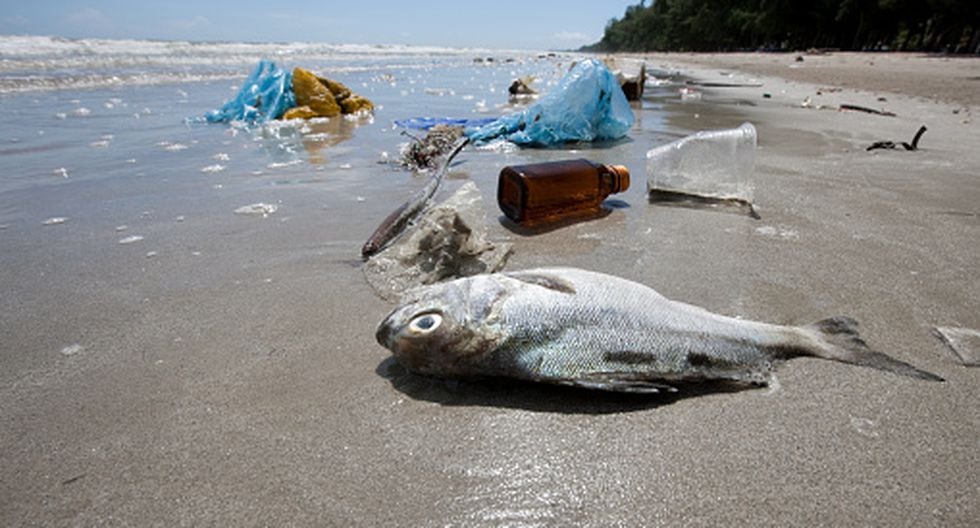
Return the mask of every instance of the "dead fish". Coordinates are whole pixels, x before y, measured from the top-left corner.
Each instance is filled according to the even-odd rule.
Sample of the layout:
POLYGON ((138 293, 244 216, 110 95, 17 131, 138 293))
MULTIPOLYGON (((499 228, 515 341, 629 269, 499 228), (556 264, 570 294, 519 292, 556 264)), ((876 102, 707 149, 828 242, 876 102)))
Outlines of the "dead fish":
POLYGON ((699 307, 667 299, 647 286, 617 277, 574 268, 545 268, 514 272, 472 276, 415 290, 377 326, 376 340, 391 351, 398 362, 415 373, 440 377, 505 377, 612 391, 635 392, 674 391, 677 384, 717 380, 763 385, 769 382, 774 364, 797 356, 810 356, 879 369, 919 379, 942 381, 939 377, 868 348, 858 334, 854 319, 838 316, 803 326, 783 326, 722 316, 699 307))
POLYGON ((362 258, 366 259, 385 248, 389 243, 402 233, 409 224, 418 217, 430 202, 453 159, 468 142, 468 138, 463 136, 454 143, 452 148, 445 156, 439 168, 419 193, 414 197, 400 206, 386 217, 364 244, 361 251, 362 258))

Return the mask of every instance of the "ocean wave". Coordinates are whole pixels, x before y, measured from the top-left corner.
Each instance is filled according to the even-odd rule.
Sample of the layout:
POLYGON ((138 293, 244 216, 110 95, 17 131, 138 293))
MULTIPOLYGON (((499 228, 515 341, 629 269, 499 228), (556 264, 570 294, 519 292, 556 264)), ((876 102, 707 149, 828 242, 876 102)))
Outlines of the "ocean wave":
POLYGON ((298 42, 282 43, 210 42, 109 39, 73 39, 45 36, 1 35, 0 40, 0 93, 18 93, 36 90, 48 90, 205 81, 246 76, 260 59, 267 58, 281 63, 286 67, 301 65, 332 75, 362 71, 426 68, 431 66, 434 58, 445 64, 454 60, 469 61, 471 57, 500 56, 504 54, 526 56, 529 52, 509 52, 498 50, 400 45, 366 45, 298 42))
POLYGON ((258 55, 272 57, 296 55, 300 56, 313 55, 463 55, 495 53, 502 51, 479 48, 462 48, 382 44, 374 45, 297 42, 279 43, 215 42, 108 39, 74 39, 46 36, 34 36, 0 35, 0 59, 46 56, 153 55, 175 56, 186 55, 216 56, 223 55, 258 55))

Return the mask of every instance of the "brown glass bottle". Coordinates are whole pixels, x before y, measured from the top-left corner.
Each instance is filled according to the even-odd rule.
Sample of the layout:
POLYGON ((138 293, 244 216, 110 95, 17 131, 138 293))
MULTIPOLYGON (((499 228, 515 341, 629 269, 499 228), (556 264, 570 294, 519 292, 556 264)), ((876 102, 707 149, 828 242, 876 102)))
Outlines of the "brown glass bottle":
POLYGON ((578 159, 503 167, 499 176, 497 197, 500 208, 509 219, 523 226, 534 226, 567 219, 596 216, 602 213, 601 204, 610 194, 622 192, 628 189, 630 181, 629 171, 624 166, 599 164, 583 159, 578 159))

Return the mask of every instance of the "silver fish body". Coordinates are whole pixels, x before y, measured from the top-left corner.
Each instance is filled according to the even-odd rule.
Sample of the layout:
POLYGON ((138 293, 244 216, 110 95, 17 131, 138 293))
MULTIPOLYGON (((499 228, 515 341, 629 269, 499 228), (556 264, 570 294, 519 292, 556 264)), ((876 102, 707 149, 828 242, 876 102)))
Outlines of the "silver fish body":
POLYGON ((726 380, 756 384, 767 384, 775 362, 797 356, 813 356, 878 368, 918 378, 936 380, 940 378, 868 348, 856 333, 856 322, 842 316, 799 327, 775 325, 723 316, 688 304, 667 299, 649 287, 617 277, 573 268, 543 268, 525 271, 473 276, 416 290, 379 325, 376 336, 379 343, 392 351, 397 361, 415 373, 444 377, 475 377, 498 376, 608 390, 636 392, 671 390, 679 383, 713 380, 726 380))

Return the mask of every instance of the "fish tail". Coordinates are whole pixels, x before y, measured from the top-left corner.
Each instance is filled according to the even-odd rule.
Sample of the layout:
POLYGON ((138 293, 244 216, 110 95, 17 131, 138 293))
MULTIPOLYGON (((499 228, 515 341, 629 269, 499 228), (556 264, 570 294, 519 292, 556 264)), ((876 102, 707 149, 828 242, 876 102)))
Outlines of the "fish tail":
POLYGON ((844 316, 835 316, 801 327, 814 335, 820 345, 813 355, 835 361, 869 367, 910 377, 932 381, 945 381, 941 377, 919 369, 911 365, 869 348, 866 343, 859 335, 857 321, 852 318, 844 316))

